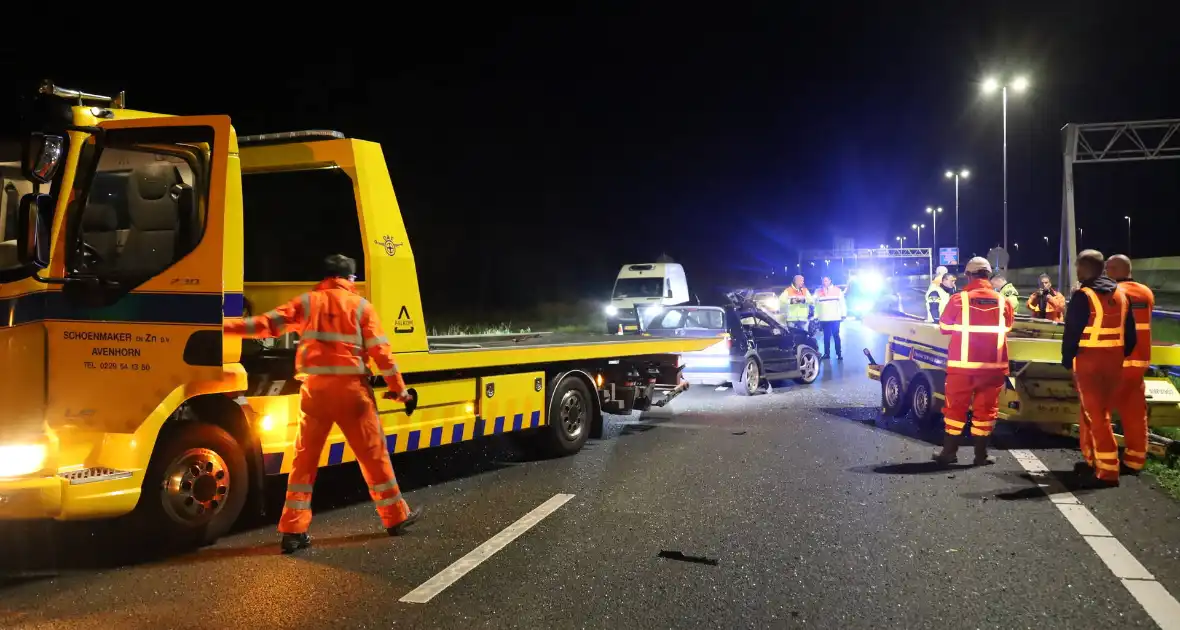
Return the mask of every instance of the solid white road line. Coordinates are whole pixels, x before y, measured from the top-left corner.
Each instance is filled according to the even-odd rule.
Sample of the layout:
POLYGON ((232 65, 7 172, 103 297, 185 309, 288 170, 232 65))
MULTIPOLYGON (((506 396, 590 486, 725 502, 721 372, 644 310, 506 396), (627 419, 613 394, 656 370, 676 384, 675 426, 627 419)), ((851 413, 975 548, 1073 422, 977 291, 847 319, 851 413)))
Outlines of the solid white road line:
POLYGON ((1039 484, 1062 514, 1162 630, 1180 630, 1180 603, 1113 535, 1072 493, 1065 491, 1058 480, 1050 476, 1048 468, 1031 452, 1026 450, 1013 450, 1008 451, 1039 484))
POLYGON ((570 494, 556 494, 509 526, 398 600, 407 603, 426 603, 496 553, 534 526, 543 519, 554 512, 576 495, 570 494))

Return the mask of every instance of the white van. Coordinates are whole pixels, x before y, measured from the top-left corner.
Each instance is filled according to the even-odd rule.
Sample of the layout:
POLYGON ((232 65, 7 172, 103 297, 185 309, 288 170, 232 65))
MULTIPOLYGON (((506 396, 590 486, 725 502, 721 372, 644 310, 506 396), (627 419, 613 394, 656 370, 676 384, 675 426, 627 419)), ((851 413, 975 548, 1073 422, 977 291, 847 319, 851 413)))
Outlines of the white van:
POLYGON ((616 278, 610 304, 606 306, 607 332, 613 334, 622 326, 625 333, 638 331, 638 322, 636 318, 636 306, 642 315, 645 323, 657 314, 663 306, 686 304, 690 299, 685 272, 679 263, 642 263, 624 265, 616 278))

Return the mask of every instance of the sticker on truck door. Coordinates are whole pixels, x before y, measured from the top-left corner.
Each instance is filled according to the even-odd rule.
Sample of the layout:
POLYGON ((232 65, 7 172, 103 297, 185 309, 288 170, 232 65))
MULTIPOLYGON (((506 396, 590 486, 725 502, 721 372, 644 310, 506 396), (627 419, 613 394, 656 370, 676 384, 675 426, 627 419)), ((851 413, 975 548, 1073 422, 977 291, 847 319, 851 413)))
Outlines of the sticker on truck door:
POLYGON ((394 324, 394 334, 406 334, 414 332, 415 328, 413 320, 409 313, 406 305, 402 305, 394 324))

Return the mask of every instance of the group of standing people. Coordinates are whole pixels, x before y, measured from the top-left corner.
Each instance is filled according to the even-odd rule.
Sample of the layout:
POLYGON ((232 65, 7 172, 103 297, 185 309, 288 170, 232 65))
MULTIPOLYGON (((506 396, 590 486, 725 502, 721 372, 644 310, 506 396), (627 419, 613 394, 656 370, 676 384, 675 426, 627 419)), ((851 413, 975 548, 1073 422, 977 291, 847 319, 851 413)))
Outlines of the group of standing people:
POLYGON ((847 316, 847 308, 844 293, 827 275, 822 278, 822 285, 813 296, 804 284, 804 275, 795 275, 792 283, 780 296, 780 310, 784 304, 786 309, 785 321, 786 325, 806 330, 811 316, 811 306, 815 306, 815 317, 820 324, 824 335, 824 351, 821 359, 830 359, 830 352, 833 339, 838 362, 843 360, 840 327, 841 323, 847 316))
MULTIPOLYGON (((1047 276, 1042 276, 1040 289, 1029 298, 1029 306, 1042 314, 1057 313, 1064 322, 1061 365, 1072 372, 1080 403, 1080 448, 1084 460, 1074 467, 1083 485, 1094 487, 1118 486, 1120 474, 1137 474, 1145 465, 1148 438, 1144 377, 1151 360, 1151 318, 1155 297, 1148 287, 1132 279, 1130 258, 1119 254, 1106 260, 1096 249, 1080 252, 1076 265, 1079 284, 1066 306, 1064 297, 1053 290, 1047 276), (1125 442, 1121 463, 1111 417, 1113 411, 1120 412, 1125 442)), ((1007 335, 1013 326, 1017 293, 1001 274, 992 274, 989 261, 976 256, 964 267, 968 282, 963 290, 953 292, 932 316, 942 333, 949 336, 944 416, 945 436, 943 448, 932 459, 946 466, 957 461, 957 450, 969 421, 974 444, 974 465, 988 465, 987 443, 996 423, 1000 395, 1006 384, 1009 371, 1007 335)), ((939 287, 947 287, 943 277, 939 287)))
MULTIPOLYGON (((1059 322, 1063 320, 1065 308, 1065 296, 1053 287, 1051 279, 1047 274, 1041 274, 1038 280, 1038 288, 1027 297, 1026 305, 1033 318, 1059 322)), ((957 291, 957 278, 940 265, 936 270, 926 294, 926 321, 938 323, 940 315, 945 309, 951 295, 957 291)), ((1001 270, 991 274, 989 278, 992 287, 1010 304, 1015 312, 1021 300, 1020 292, 1007 278, 1005 272, 1001 270)))

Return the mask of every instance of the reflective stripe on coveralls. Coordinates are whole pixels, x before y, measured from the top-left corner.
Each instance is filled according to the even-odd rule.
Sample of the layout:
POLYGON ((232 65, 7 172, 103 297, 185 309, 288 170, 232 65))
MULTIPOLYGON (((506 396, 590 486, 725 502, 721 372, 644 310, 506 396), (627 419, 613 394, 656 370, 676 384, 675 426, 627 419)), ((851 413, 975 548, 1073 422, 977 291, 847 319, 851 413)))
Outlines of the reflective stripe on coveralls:
POLYGON ((1074 360, 1073 371, 1081 409, 1079 420, 1079 446, 1086 461, 1093 467, 1098 478, 1110 481, 1117 481, 1119 474, 1118 448, 1111 422, 1111 412, 1122 375, 1125 318, 1127 309, 1126 294, 1121 290, 1116 290, 1106 299, 1107 304, 1088 286, 1080 290, 1088 297, 1090 311, 1089 320, 1079 341, 1079 352, 1074 360))
POLYGON ((1150 365, 1151 343, 1151 315, 1154 308, 1154 295, 1150 288, 1132 280, 1123 280, 1119 284, 1127 298, 1136 329, 1136 344, 1130 356, 1124 359, 1120 384, 1115 396, 1114 407, 1119 413, 1125 442, 1123 453, 1123 463, 1132 470, 1140 470, 1145 466, 1148 443, 1148 431, 1146 395, 1144 375, 1150 365))
POLYGON ((383 524, 388 528, 403 522, 409 513, 394 476, 366 364, 371 360, 381 372, 391 392, 402 393, 405 387, 379 319, 371 305, 357 293, 352 282, 342 278, 330 278, 320 283, 313 291, 301 295, 265 315, 224 323, 226 333, 257 337, 274 337, 288 330, 302 335, 296 355, 297 378, 303 381, 301 392, 301 414, 284 509, 278 526, 282 533, 304 533, 310 524, 312 491, 324 446, 334 424, 338 425, 348 445, 352 449, 370 487, 370 493, 383 524))
POLYGON ((995 428, 1000 393, 1006 385, 1008 369, 1006 338, 1011 320, 1011 308, 984 280, 974 280, 962 291, 951 296, 946 311, 940 315, 939 331, 952 337, 948 349, 947 376, 945 383, 946 406, 944 410, 944 426, 947 434, 957 436, 962 434, 967 424, 968 411, 972 410, 971 435, 983 437, 989 436, 995 428))

